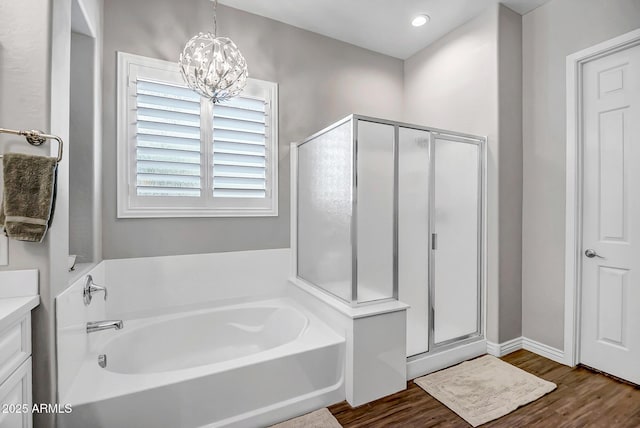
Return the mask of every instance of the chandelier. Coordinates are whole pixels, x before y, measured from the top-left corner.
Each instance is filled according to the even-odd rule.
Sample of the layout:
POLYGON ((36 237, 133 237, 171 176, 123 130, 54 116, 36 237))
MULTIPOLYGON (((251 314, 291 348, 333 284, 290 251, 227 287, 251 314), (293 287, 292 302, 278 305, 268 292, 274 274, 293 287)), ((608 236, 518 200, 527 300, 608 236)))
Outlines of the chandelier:
POLYGON ((188 87, 202 96, 209 99, 215 104, 238 95, 245 87, 248 74, 246 60, 232 40, 226 37, 217 37, 217 22, 216 18, 218 1, 214 0, 213 33, 199 33, 187 42, 179 58, 179 67, 182 75, 188 87))

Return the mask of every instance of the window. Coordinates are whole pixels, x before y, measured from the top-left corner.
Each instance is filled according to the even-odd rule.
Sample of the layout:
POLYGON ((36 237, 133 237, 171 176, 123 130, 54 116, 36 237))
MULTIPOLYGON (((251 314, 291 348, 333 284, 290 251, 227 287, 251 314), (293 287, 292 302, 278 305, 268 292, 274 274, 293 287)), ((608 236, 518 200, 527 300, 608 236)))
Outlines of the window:
POLYGON ((245 89, 241 95, 225 102, 214 105, 185 86, 176 63, 118 52, 118 184, 118 218, 277 216, 277 84, 250 78, 245 89))

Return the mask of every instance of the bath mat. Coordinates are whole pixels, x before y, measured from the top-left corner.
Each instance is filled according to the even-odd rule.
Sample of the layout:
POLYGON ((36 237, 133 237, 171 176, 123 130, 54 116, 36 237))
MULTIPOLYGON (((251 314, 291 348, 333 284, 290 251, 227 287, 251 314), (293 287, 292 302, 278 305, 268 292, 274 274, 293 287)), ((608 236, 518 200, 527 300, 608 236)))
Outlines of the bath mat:
POLYGON ((475 427, 503 416, 530 402, 534 401, 555 389, 556 384, 544 380, 490 355, 482 357, 415 379, 415 383, 460 416, 470 424, 475 427))
POLYGON ((342 428, 342 426, 330 412, 327 408, 324 408, 304 415, 272 426, 271 428, 342 428))

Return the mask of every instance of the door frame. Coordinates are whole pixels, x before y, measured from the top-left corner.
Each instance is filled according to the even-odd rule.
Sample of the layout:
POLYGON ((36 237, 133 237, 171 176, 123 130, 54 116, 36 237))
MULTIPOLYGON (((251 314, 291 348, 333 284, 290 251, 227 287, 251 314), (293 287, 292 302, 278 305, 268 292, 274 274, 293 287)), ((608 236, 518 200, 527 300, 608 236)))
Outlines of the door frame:
POLYGON ((635 46, 640 44, 640 28, 567 56, 566 63, 566 173, 565 266, 564 346, 564 363, 570 366, 576 366, 580 361, 580 321, 582 254, 582 217, 583 167, 582 100, 581 96, 583 67, 585 63, 635 46))

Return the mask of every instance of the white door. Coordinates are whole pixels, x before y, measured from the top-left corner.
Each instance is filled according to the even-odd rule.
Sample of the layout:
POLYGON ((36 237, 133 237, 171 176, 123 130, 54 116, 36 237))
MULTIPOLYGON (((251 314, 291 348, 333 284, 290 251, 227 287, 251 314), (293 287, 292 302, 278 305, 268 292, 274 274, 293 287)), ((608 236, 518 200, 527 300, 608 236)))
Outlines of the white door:
POLYGON ((582 280, 580 362, 589 366, 640 385, 640 45, 594 60, 584 65, 582 85, 583 114, 582 129, 584 153, 583 182, 582 280))

